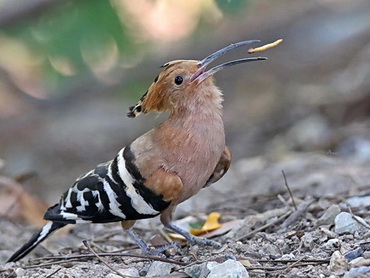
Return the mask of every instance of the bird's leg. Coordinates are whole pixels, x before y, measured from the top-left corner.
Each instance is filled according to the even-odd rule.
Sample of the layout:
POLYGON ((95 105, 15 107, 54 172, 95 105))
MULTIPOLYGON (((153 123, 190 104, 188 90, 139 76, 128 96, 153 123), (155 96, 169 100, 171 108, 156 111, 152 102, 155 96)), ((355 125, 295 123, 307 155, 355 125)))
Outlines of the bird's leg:
POLYGON ((217 249, 220 249, 222 246, 218 243, 212 240, 207 239, 199 237, 194 236, 189 233, 186 231, 175 225, 170 222, 170 223, 167 224, 166 227, 176 232, 185 237, 189 244, 194 245, 210 246, 217 249))
POLYGON ((149 247, 147 243, 139 237, 135 231, 131 228, 124 231, 128 232, 127 233, 135 242, 140 248, 144 254, 149 255, 153 255, 162 256, 164 255, 163 252, 170 248, 178 247, 179 246, 175 243, 174 242, 169 244, 164 245, 158 248, 153 249, 149 247))

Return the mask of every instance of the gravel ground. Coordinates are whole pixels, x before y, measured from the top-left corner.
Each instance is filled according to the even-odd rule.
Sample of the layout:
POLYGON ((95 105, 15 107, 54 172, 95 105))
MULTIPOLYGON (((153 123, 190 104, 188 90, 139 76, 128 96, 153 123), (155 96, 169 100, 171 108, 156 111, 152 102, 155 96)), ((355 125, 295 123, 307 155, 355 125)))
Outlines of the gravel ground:
MULTIPOLYGON (((1 265, 0 277, 108 277, 190 277, 223 277, 227 275, 230 267, 218 270, 218 276, 206 275, 194 271, 194 264, 197 268, 208 267, 204 262, 215 262, 218 267, 229 259, 236 259, 247 271, 250 277, 359 277, 369 275, 370 250, 369 235, 369 197, 370 187, 366 182, 369 178, 364 163, 346 162, 337 157, 332 157, 315 154, 291 154, 279 159, 255 158, 238 161, 224 180, 212 188, 203 190, 200 194, 179 208, 177 217, 182 224, 204 219, 209 212, 216 211, 221 213, 224 232, 218 231, 213 239, 224 245, 220 250, 195 246, 188 247, 184 242, 181 247, 169 250, 164 258, 152 258, 142 255, 117 224, 72 226, 51 238, 20 262, 1 265), (110 252, 99 258, 81 242, 88 238, 90 247, 98 253, 110 252), (284 181, 281 170, 287 175, 284 181), (292 190, 291 196, 287 188, 292 190)), ((36 229, 31 226, 5 216, 0 219, 1 236, 0 241, 0 259, 3 263, 13 250, 27 240, 36 229)), ((137 228, 138 233, 153 244, 163 242, 161 224, 155 219, 138 222, 137 228)), ((235 272, 232 277, 248 277, 246 273, 239 276, 235 272)))

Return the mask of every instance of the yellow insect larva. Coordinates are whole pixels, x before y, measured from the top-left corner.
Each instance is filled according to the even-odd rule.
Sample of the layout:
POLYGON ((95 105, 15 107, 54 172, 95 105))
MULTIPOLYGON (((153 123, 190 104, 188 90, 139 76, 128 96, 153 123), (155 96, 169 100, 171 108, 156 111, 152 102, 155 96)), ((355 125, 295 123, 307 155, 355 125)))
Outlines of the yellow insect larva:
POLYGON ((284 40, 281 39, 276 40, 275 42, 264 45, 260 47, 254 48, 250 48, 247 52, 250 54, 263 51, 267 50, 274 47, 278 45, 284 40))

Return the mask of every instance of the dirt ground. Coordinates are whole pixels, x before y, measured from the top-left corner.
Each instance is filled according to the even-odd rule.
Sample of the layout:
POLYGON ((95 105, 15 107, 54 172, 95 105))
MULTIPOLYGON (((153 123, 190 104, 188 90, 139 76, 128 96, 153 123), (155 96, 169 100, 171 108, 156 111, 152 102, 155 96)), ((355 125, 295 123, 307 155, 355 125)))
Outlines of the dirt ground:
MULTIPOLYGON (((200 264, 205 261, 214 261, 221 263, 229 258, 234 258, 243 264, 251 277, 366 277, 370 272, 368 267, 370 259, 369 227, 367 223, 370 219, 368 211, 370 186, 368 182, 370 175, 364 163, 347 161, 335 156, 309 153, 302 154, 292 153, 283 157, 277 158, 257 157, 237 161, 224 179, 210 188, 202 190, 197 196, 180 206, 177 213, 179 225, 205 219, 210 212, 220 212, 222 227, 208 234, 215 233, 214 240, 224 245, 219 251, 208 247, 188 246, 183 243, 181 248, 169 250, 165 258, 143 256, 117 224, 72 226, 61 233, 54 235, 20 262, 2 265, 0 269, 0 277, 124 277, 144 277, 154 272, 150 269, 159 264, 161 271, 160 277, 189 277, 185 272, 190 265, 200 264), (350 228, 348 222, 344 226, 349 230, 340 230, 337 215, 341 212, 347 212, 354 221, 350 228), (100 259, 82 243, 84 239, 88 240, 90 248, 100 254, 100 259), (286 180, 281 172, 285 172, 286 180)), ((11 253, 29 238, 36 228, 5 216, 0 219, 1 234, 0 241, 0 259, 3 263, 11 253)), ((165 242, 161 234, 169 235, 160 226, 158 219, 141 221, 136 226, 139 234, 154 245, 165 242)))

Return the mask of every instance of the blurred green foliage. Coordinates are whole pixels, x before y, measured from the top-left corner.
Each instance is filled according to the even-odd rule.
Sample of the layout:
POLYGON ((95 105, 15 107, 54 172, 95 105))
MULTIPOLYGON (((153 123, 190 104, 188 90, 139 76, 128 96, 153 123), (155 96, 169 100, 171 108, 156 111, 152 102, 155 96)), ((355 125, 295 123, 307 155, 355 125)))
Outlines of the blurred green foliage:
MULTIPOLYGON (((119 58, 134 52, 135 48, 126 28, 121 22, 114 7, 111 5, 110 1, 93 0, 85 1, 68 1, 58 4, 40 18, 32 18, 31 20, 23 21, 7 29, 3 30, 8 36, 16 38, 26 45, 36 55, 41 57, 43 73, 45 80, 46 89, 60 88, 55 92, 64 92, 67 86, 73 86, 74 82, 78 82, 89 70, 89 66, 86 62, 83 56, 83 52, 87 50, 91 53, 97 56, 102 54, 108 42, 114 43, 118 50, 118 54, 119 58), (74 74, 66 75, 57 70, 52 64, 50 58, 60 58, 72 65, 74 74)), ((97 58, 104 59, 104 57, 95 57, 97 58)))
POLYGON ((247 0, 215 0, 216 3, 219 8, 226 14, 233 14, 238 13, 245 12, 245 8, 248 4, 249 1, 247 0))
MULTIPOLYGON (((126 58, 133 57, 137 52, 139 44, 132 39, 132 31, 128 30, 126 22, 132 20, 122 7, 118 9, 108 0, 70 0, 55 3, 40 16, 33 16, 19 21, 15 24, 5 27, 2 31, 8 36, 23 44, 38 60, 37 68, 40 78, 39 83, 48 98, 62 98, 70 93, 70 88, 78 87, 78 84, 91 78, 95 69, 100 67, 104 69, 104 62, 112 60, 113 68, 126 58)), ((248 0, 214 0, 223 13, 235 14, 245 10, 248 0)), ((142 85, 132 85, 132 87, 142 87, 142 85)))

